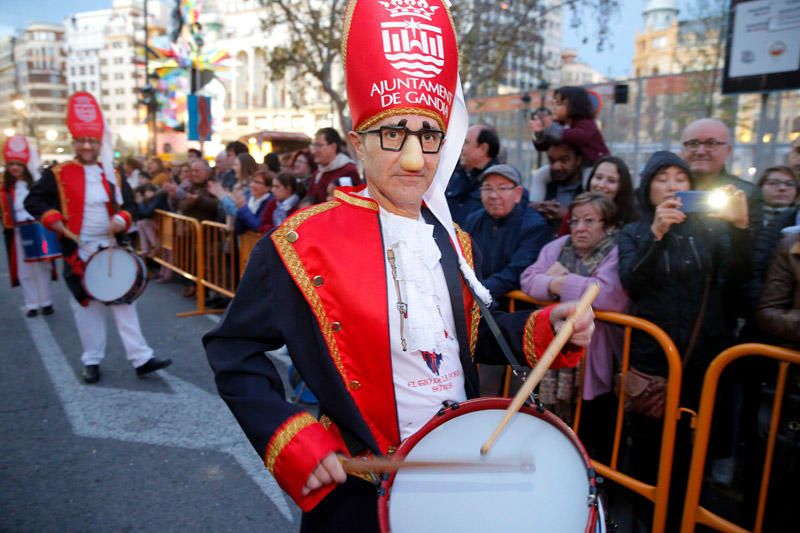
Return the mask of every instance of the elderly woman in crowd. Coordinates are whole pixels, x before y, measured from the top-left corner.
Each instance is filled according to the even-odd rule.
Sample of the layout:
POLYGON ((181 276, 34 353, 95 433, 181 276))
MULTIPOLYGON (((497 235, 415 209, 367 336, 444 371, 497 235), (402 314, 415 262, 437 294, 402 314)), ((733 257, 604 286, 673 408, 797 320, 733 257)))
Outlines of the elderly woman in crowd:
POLYGON ((286 218, 297 210, 300 199, 302 195, 302 186, 298 184, 296 176, 290 173, 281 173, 273 180, 272 193, 272 198, 267 204, 263 212, 261 222, 260 231, 265 233, 273 229, 282 223, 286 218))
POLYGON ((792 169, 787 166, 774 166, 766 169, 758 181, 758 185, 761 189, 764 201, 763 211, 764 215, 763 223, 765 227, 780 214, 792 211, 798 195, 798 178, 792 169))
MULTIPOLYGON (((614 237, 616 230, 617 215, 615 205, 606 195, 594 191, 577 195, 568 210, 570 234, 559 238, 546 245, 541 251, 536 262, 525 270, 521 277, 521 289, 531 297, 541 300, 570 300, 578 298, 591 283, 599 283, 601 290, 594 304, 597 309, 622 312, 628 311, 628 297, 620 282, 617 269, 618 252, 614 237)), ((610 439, 609 430, 613 429, 614 400, 612 390, 615 357, 621 355, 621 331, 613 325, 598 323, 585 360, 583 394, 585 409, 581 426, 586 432, 587 446, 607 450, 610 439)), ((573 369, 549 370, 549 380, 559 379, 557 402, 547 397, 548 384, 544 382, 540 394, 544 403, 556 404, 558 410, 568 410, 571 406, 573 394, 564 387, 572 378, 564 374, 575 371, 573 369)), ((596 448, 594 456, 603 452, 596 448)))
POLYGON ((239 235, 248 231, 259 231, 261 224, 262 216, 266 208, 268 203, 272 197, 271 192, 273 181, 272 173, 264 170, 256 170, 250 179, 249 192, 250 190, 249 199, 245 200, 242 196, 237 196, 237 209, 234 221, 234 234, 239 235))

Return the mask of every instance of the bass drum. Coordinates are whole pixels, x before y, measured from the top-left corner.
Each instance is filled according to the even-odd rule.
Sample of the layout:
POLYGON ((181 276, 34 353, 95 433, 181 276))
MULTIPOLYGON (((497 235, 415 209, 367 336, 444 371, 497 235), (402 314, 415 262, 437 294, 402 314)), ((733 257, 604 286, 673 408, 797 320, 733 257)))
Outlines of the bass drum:
MULTIPOLYGON (((553 414, 524 406, 500 436, 484 461, 522 465, 519 469, 474 469, 400 470, 382 483, 378 509, 381 531, 393 533, 458 531, 547 532, 601 532, 594 472, 583 446, 568 426, 553 414)), ((399 447, 394 457, 420 461, 483 462, 479 449, 501 420, 511 399, 487 398, 468 401, 442 411, 399 447)))
POLYGON ((88 295, 94 299, 106 304, 129 304, 135 301, 145 290, 147 283, 147 271, 144 263, 140 257, 128 249, 122 248, 101 248, 90 256, 86 263, 83 280, 83 286, 88 295))

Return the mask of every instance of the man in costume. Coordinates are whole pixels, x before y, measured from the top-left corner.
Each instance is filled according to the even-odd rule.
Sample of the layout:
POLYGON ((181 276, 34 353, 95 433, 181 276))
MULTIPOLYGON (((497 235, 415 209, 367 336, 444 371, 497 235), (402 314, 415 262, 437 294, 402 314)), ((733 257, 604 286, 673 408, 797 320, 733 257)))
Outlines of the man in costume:
POLYGON ((0 195, 0 217, 2 221, 9 265, 11 287, 21 286, 27 311, 26 316, 30 318, 37 316, 40 307, 44 315, 53 314, 51 282, 57 279, 54 260, 26 261, 22 244, 23 238, 19 226, 35 219, 24 209, 24 201, 38 174, 38 155, 31 149, 24 135, 16 135, 8 138, 3 146, 3 157, 6 168, 0 195))
MULTIPOLYGON (((378 528, 376 487, 370 482, 345 474, 336 454, 353 456, 390 455, 398 445, 425 424, 447 401, 461 402, 479 395, 475 362, 505 364, 497 343, 480 317, 474 294, 487 302, 492 299, 473 272, 470 236, 454 228, 443 191, 457 161, 467 125, 466 108, 457 85, 457 49, 450 15, 441 1, 392 3, 369 0, 351 0, 347 7, 344 47, 348 95, 355 131, 348 134, 364 167, 366 186, 337 188, 334 199, 296 213, 255 246, 237 294, 220 324, 203 338, 219 391, 277 482, 304 511, 302 531, 373 531, 378 528), (287 403, 279 374, 264 352, 286 344, 294 365, 319 401, 321 417, 317 420, 298 406, 287 403), (415 30, 417 40, 423 35, 417 22, 439 31, 428 34, 419 65, 394 58, 393 46, 402 46, 415 30)), ((570 303, 535 313, 496 314, 499 325, 517 355, 533 364, 553 337, 554 324, 564 320, 572 309, 570 303)), ((575 365, 594 328, 590 312, 579 318, 570 348, 557 359, 556 366, 575 365)))
MULTIPOLYGON (((68 102, 67 124, 71 134, 76 155, 75 160, 45 170, 41 178, 33 187, 25 202, 25 208, 48 228, 59 234, 64 256, 64 278, 73 297, 70 302, 82 346, 83 379, 87 383, 96 383, 100 378, 99 366, 105 355, 106 331, 103 304, 91 298, 84 289, 82 281, 86 261, 98 248, 110 246, 110 234, 125 236, 133 221, 132 216, 135 205, 130 187, 113 169, 110 136, 99 107, 92 94, 81 92, 72 95, 68 102), (80 244, 76 243, 74 237, 78 237, 80 244)), ((141 376, 170 365, 172 360, 156 359, 141 332, 136 308, 134 304, 108 305, 111 310, 128 359, 136 369, 137 376, 141 376)))

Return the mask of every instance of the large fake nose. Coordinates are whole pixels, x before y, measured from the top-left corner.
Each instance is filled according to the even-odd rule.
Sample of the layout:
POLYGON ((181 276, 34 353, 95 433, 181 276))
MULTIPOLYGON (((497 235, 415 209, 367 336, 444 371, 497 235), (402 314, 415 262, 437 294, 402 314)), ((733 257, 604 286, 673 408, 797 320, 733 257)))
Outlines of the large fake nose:
POLYGON ((418 172, 424 167, 424 159, 420 141, 418 137, 414 135, 409 135, 405 142, 401 151, 400 164, 402 169, 409 172, 418 172))

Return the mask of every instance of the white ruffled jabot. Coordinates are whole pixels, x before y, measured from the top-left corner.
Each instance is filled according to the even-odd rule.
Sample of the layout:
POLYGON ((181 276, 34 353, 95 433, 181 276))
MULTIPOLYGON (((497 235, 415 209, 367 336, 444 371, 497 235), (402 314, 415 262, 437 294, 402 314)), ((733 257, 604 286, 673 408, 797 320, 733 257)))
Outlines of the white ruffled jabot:
POLYGON ((399 299, 393 286, 388 287, 389 302, 401 300, 407 304, 407 330, 405 335, 409 351, 426 351, 443 353, 446 327, 439 307, 450 302, 440 302, 436 293, 435 272, 441 257, 441 253, 433 237, 433 226, 426 223, 421 218, 417 220, 395 215, 381 209, 381 221, 384 237, 384 247, 393 249, 397 268, 397 277, 401 293, 399 299))

